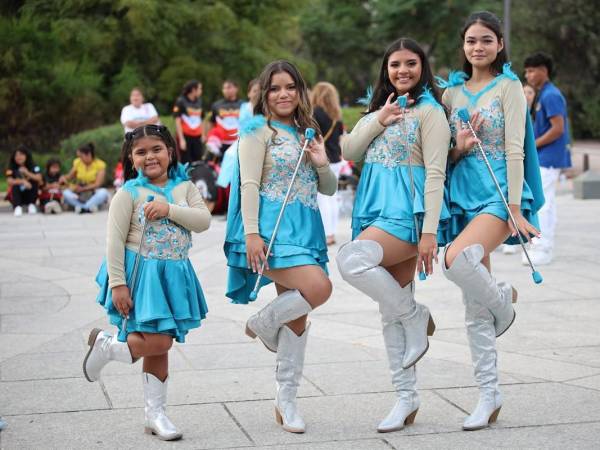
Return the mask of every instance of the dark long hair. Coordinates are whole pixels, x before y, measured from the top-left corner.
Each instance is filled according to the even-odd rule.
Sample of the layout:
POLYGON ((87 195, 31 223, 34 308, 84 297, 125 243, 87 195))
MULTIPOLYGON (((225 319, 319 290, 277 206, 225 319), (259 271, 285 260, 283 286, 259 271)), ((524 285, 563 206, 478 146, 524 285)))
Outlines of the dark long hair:
POLYGON ((163 141, 167 148, 171 151, 169 160, 168 171, 169 172, 178 165, 175 151, 176 145, 174 140, 167 127, 160 125, 155 125, 151 124, 138 127, 132 131, 125 134, 125 138, 122 146, 121 159, 125 181, 132 179, 137 177, 137 172, 133 164, 131 155, 134 144, 138 139, 149 136, 153 136, 158 138, 163 141))
POLYGON ((24 165, 29 171, 33 171, 35 167, 35 163, 34 163, 32 155, 28 148, 23 145, 19 145, 11 154, 9 161, 9 169, 14 172, 18 171, 19 167, 15 160, 16 153, 21 153, 25 155, 26 159, 24 165))
POLYGON ((268 107, 268 95, 273 75, 284 72, 289 74, 295 83, 299 98, 299 103, 294 113, 294 120, 297 127, 303 132, 307 128, 313 128, 320 134, 320 130, 313 116, 313 111, 309 97, 306 83, 298 70, 291 62, 284 60, 278 60, 268 64, 263 70, 258 80, 260 88, 260 97, 258 102, 254 109, 254 114, 261 114, 265 116, 268 125, 276 134, 276 130, 271 127, 271 122, 272 114, 268 107))
MULTIPOLYGON (((473 25, 478 23, 492 31, 496 36, 499 43, 503 39, 502 26, 500 19, 492 13, 487 11, 482 11, 471 14, 467 20, 461 32, 461 38, 464 44, 465 35, 468 29, 473 25)), ((508 56, 504 45, 502 49, 498 54, 490 68, 494 75, 502 73, 504 64, 508 62, 508 56)), ((463 71, 468 75, 469 79, 472 75, 473 70, 472 65, 467 59, 463 50, 462 54, 463 62, 463 71)))
POLYGON ((89 141, 89 143, 82 145, 76 150, 82 154, 91 155, 92 159, 95 159, 95 147, 93 143, 89 141))
POLYGON ((388 73, 388 62, 390 57, 394 52, 406 49, 418 55, 420 60, 422 69, 420 78, 416 85, 409 91, 410 98, 416 101, 426 87, 431 89, 432 94, 437 102, 441 104, 440 96, 433 81, 433 74, 429 63, 425 53, 421 47, 415 40, 408 38, 400 38, 392 43, 386 50, 384 54, 378 77, 374 90, 373 95, 368 108, 367 113, 376 111, 385 104, 390 94, 396 94, 396 90, 389 78, 388 73))

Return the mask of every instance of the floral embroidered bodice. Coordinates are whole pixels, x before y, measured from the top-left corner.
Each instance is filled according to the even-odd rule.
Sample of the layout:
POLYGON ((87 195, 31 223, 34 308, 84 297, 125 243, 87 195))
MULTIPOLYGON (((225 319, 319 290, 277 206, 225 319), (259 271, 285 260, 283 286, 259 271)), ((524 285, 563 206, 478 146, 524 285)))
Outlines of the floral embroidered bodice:
MULTIPOLYGON (((145 233, 142 237, 143 241, 142 247, 140 252, 142 256, 153 259, 168 260, 179 260, 187 258, 189 250, 192 246, 192 237, 190 231, 167 218, 148 222, 145 233)), ((144 215, 144 202, 137 209, 138 222, 143 229, 144 215)), ((187 206, 184 201, 178 206, 187 206)))
MULTIPOLYGON (((409 113, 405 119, 386 127, 384 131, 374 139, 369 145, 366 152, 365 163, 371 163, 380 164, 387 168, 394 168, 401 165, 408 165, 408 160, 409 152, 417 141, 417 134, 419 126, 419 121, 417 117, 409 113)), ((376 113, 372 113, 370 116, 365 118, 366 121, 376 120, 376 113)))
MULTIPOLYGON (((273 165, 268 175, 262 182, 260 188, 260 195, 272 201, 279 201, 283 202, 292 176, 302 148, 299 141, 280 134, 272 138, 267 145, 267 149, 273 161, 273 165)), ((316 170, 304 157, 305 161, 300 166, 292 189, 288 203, 298 201, 305 206, 314 209, 318 209, 317 199, 318 177, 316 170)))

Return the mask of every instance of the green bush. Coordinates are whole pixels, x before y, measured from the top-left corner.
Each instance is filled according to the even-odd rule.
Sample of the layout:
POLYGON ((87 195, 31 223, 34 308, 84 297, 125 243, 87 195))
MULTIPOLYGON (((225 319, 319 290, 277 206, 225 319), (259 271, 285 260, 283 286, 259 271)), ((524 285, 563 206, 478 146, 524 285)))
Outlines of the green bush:
MULTIPOLYGON (((59 157, 63 168, 66 172, 70 169, 72 160, 76 157, 76 149, 89 142, 94 143, 96 156, 106 162, 108 167, 107 174, 107 181, 112 182, 114 168, 119 160, 121 155, 121 149, 123 141, 123 128, 121 123, 104 126, 75 134, 61 142, 59 157)), ((174 119, 169 116, 163 116, 160 119, 163 124, 168 127, 172 134, 175 135, 175 130, 174 119)))
POLYGON ((363 106, 354 106, 352 107, 347 107, 342 109, 343 121, 344 125, 349 133, 355 125, 362 116, 366 108, 363 106))

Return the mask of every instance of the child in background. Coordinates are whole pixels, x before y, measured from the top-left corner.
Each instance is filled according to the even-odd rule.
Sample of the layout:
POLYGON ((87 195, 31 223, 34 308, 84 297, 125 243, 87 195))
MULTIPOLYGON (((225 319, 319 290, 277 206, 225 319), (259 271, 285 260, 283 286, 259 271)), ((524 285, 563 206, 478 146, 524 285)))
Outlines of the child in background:
POLYGON ((46 169, 43 175, 43 183, 42 190, 39 196, 40 201, 40 205, 43 209, 44 213, 49 214, 60 214, 62 211, 61 203, 62 199, 62 186, 60 182, 61 175, 61 166, 59 160, 52 158, 46 162, 46 169))
POLYGON ((42 182, 42 177, 40 168, 34 163, 33 158, 29 150, 21 144, 11 155, 6 173, 7 182, 9 189, 9 197, 14 209, 14 217, 20 217, 23 213, 23 207, 27 206, 28 214, 37 214, 37 209, 35 205, 37 199, 39 186, 42 182))

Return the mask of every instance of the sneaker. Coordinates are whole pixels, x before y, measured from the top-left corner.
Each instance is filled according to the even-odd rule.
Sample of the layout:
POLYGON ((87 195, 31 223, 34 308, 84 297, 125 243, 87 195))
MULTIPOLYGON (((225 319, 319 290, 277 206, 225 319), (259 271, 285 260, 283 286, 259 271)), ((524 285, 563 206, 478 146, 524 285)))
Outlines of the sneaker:
MULTIPOLYGON (((535 267, 536 266, 547 265, 551 263, 553 258, 552 251, 540 249, 531 249, 528 253, 531 260, 535 267)), ((529 265, 528 261, 524 253, 522 255, 522 261, 523 265, 529 265)))
POLYGON ((518 253, 517 252, 516 246, 504 244, 502 247, 502 253, 506 255, 514 254, 518 253))
POLYGON ((91 213, 97 213, 99 209, 97 205, 93 205, 89 207, 88 210, 91 213))
POLYGON ((28 207, 28 214, 35 214, 37 213, 37 209, 35 205, 33 204, 29 204, 28 207))
POLYGON ((15 217, 19 217, 23 215, 23 210, 21 206, 16 206, 14 209, 14 215, 15 217))
POLYGON ((60 214, 62 211, 62 209, 59 202, 55 200, 51 201, 50 201, 44 205, 44 213, 49 214, 60 214))
POLYGON ((78 205, 74 207, 74 210, 76 214, 81 214, 83 210, 84 209, 80 206, 78 205))

